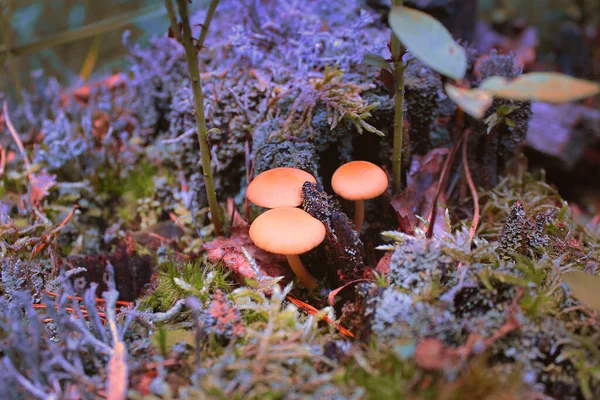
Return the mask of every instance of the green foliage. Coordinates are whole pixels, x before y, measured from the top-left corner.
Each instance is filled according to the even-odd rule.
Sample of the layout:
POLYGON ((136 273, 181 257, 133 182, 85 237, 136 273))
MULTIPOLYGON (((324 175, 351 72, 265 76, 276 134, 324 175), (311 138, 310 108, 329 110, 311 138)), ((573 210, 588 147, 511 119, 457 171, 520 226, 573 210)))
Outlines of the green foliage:
POLYGON ((514 111, 518 110, 520 108, 517 106, 500 105, 496 111, 496 112, 487 117, 484 122, 487 126, 487 132, 489 135, 496 126, 500 126, 501 124, 505 124, 511 128, 515 126, 515 124, 508 116, 514 111))
POLYGON ((197 296, 202 302, 206 301, 211 293, 218 289, 224 292, 228 292, 232 289, 229 279, 228 281, 229 271, 223 270, 220 266, 214 267, 199 260, 196 261, 183 263, 183 266, 178 266, 175 262, 170 261, 160 266, 158 277, 158 283, 156 289, 152 294, 141 301, 140 307, 143 309, 150 309, 163 312, 169 309, 178 300, 190 296, 197 296))
POLYGON ((452 36, 442 24, 434 18, 423 12, 403 6, 394 6, 389 14, 388 21, 394 33, 406 48, 418 59, 426 65, 440 73, 456 80, 460 80, 464 77, 467 67, 466 51, 453 40, 452 36))
POLYGON ((413 359, 407 359, 398 351, 408 344, 399 340, 397 344, 390 346, 379 343, 373 342, 362 352, 354 352, 354 362, 348 366, 340 377, 340 383, 349 386, 357 385, 365 389, 365 399, 402 399, 412 392, 411 384, 419 374, 413 359))
POLYGON ((99 193, 107 194, 115 197, 128 196, 135 200, 151 196, 154 190, 153 178, 156 174, 156 168, 146 160, 138 162, 137 168, 131 170, 123 177, 118 165, 116 166, 105 165, 97 169, 96 173, 91 180, 95 190, 99 193))
POLYGON ((523 295, 519 302, 521 309, 531 318, 537 318, 553 310, 554 301, 553 296, 554 291, 549 284, 553 276, 552 272, 555 265, 547 255, 540 260, 536 260, 519 254, 514 254, 516 262, 512 266, 516 270, 509 272, 502 272, 490 269, 484 269, 479 273, 479 277, 484 285, 490 290, 497 292, 493 284, 490 279, 503 283, 520 287, 523 291, 523 295))
POLYGON ((154 347, 158 349, 161 355, 165 358, 167 358, 170 351, 173 346, 179 343, 185 342, 189 345, 193 345, 195 341, 194 335, 194 331, 187 329, 166 329, 162 324, 158 324, 158 329, 153 333, 152 340, 154 347))
POLYGON ((379 55, 371 53, 366 53, 364 59, 364 63, 370 65, 383 69, 385 69, 391 72, 392 72, 391 64, 385 59, 379 55))
POLYGON ((326 107, 328 123, 333 130, 342 120, 348 120, 361 134, 364 130, 381 136, 385 136, 382 132, 365 121, 371 116, 371 112, 378 104, 368 104, 360 95, 361 88, 354 84, 342 82, 343 73, 340 69, 327 67, 325 70, 323 78, 317 79, 311 84, 302 88, 292 106, 281 133, 301 131, 305 129, 312 130, 311 125, 315 108, 318 104, 322 104, 326 107), (295 118, 297 113, 301 113, 299 118, 295 118))

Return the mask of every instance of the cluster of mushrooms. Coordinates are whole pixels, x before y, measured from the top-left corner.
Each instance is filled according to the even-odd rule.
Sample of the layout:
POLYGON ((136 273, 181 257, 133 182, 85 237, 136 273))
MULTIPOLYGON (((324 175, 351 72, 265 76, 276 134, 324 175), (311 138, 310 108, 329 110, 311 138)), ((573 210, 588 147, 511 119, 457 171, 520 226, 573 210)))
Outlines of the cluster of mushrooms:
MULTIPOLYGON (((246 194, 249 201, 258 206, 270 209, 255 219, 250 228, 249 235, 256 246, 271 253, 285 255, 292 270, 306 288, 311 289, 317 287, 317 280, 307 271, 298 255, 309 251, 323 242, 327 232, 324 224, 300 208, 302 201, 302 187, 305 182, 316 183, 316 179, 308 172, 294 168, 275 168, 261 173, 248 185, 246 194)), ((356 230, 360 233, 364 218, 364 201, 377 197, 387 190, 388 182, 387 175, 378 165, 365 161, 354 161, 341 165, 332 176, 332 189, 341 197, 355 202, 354 224, 356 230)))

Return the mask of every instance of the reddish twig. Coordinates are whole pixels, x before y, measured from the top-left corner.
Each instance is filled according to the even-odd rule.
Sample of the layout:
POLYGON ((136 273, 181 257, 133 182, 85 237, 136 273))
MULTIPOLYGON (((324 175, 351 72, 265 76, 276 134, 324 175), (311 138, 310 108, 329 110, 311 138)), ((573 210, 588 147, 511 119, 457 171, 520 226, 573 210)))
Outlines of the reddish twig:
MULTIPOLYGON (((315 315, 319 312, 316 308, 308 304, 289 295, 287 297, 288 300, 299 308, 312 315, 315 315)), ((337 329, 344 335, 352 338, 355 336, 351 332, 344 328, 342 326, 335 322, 325 315, 321 319, 333 326, 337 329)))
POLYGON ((29 180, 31 181, 32 177, 30 171, 30 163, 22 142, 19 136, 10 119, 8 112, 7 102, 5 101, 3 105, 3 109, 4 119, 9 131, 23 158, 24 163, 29 180))
POLYGON ((47 234, 42 235, 40 238, 40 242, 34 248, 30 256, 30 260, 38 254, 49 244, 51 239, 62 230, 62 229, 71 218, 74 214, 77 209, 79 208, 78 205, 74 205, 73 209, 57 227, 53 229, 47 234))
MULTIPOLYGON (((127 301, 116 301, 115 304, 117 305, 129 307, 132 303, 127 301)), ((51 291, 43 290, 41 292, 48 295, 52 297, 57 297, 60 295, 51 291)), ((84 300, 80 297, 74 296, 68 296, 69 301, 70 300, 75 300, 82 301, 84 300)), ((102 298, 96 298, 97 303, 103 303, 106 301, 102 298)))
POLYGON ((6 151, 4 147, 2 147, 4 146, 0 147, 0 178, 3 176, 6 162, 6 151))
POLYGON ((444 187, 457 151, 463 139, 463 135, 460 135, 457 140, 453 145, 448 155, 441 174, 436 191, 432 200, 431 208, 428 217, 428 221, 427 238, 431 238, 433 235, 433 231, 435 223, 437 206, 437 202, 440 194, 444 187))
POLYGON ((477 190, 473 181, 469 166, 467 155, 468 144, 468 140, 470 133, 470 129, 466 129, 464 133, 463 149, 462 153, 463 157, 463 163, 465 174, 466 180, 470 190, 473 198, 474 208, 474 214, 471 226, 469 232, 469 242, 472 243, 479 223, 480 215, 479 202, 477 190))

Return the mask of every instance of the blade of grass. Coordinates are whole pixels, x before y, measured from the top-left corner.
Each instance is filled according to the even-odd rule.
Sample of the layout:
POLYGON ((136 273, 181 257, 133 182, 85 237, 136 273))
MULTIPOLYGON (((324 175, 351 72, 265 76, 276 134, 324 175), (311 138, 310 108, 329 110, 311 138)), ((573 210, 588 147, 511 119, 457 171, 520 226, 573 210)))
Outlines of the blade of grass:
POLYGON ((0 62, 10 56, 18 57, 40 51, 48 48, 94 36, 107 32, 121 28, 135 22, 162 15, 166 12, 161 5, 157 4, 95 22, 82 27, 45 38, 35 42, 21 45, 12 46, 10 49, 5 45, 0 45, 0 62))
POLYGON ((101 40, 102 35, 97 35, 93 40, 89 50, 87 54, 79 74, 81 78, 85 81, 89 79, 98 61, 99 51, 101 43, 100 38, 101 40))

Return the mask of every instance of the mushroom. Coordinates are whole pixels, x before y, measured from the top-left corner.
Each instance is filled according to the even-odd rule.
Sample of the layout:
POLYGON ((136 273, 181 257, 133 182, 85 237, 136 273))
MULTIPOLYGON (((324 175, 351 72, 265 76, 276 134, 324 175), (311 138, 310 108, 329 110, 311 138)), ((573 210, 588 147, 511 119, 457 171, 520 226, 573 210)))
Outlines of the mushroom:
POLYGON ((364 200, 372 199, 380 195, 386 191, 388 184, 388 179, 386 173, 378 166, 372 163, 365 161, 352 161, 341 166, 336 170, 332 177, 332 189, 342 198, 355 201, 355 207, 354 222, 357 232, 361 232, 364 218, 364 200))
POLYGON ((324 239, 326 234, 325 225, 303 210, 293 207, 282 207, 269 210, 257 217, 252 224, 249 231, 250 237, 256 246, 272 253, 285 255, 292 270, 305 287, 312 289, 317 286, 317 280, 307 271, 298 255, 317 247, 324 239))
POLYGON ((261 173, 248 185, 246 193, 248 199, 253 203, 258 206, 266 208, 291 207, 296 207, 300 205, 302 201, 302 186, 307 181, 312 183, 316 183, 316 179, 309 173, 300 169, 283 167, 268 170, 261 173))

